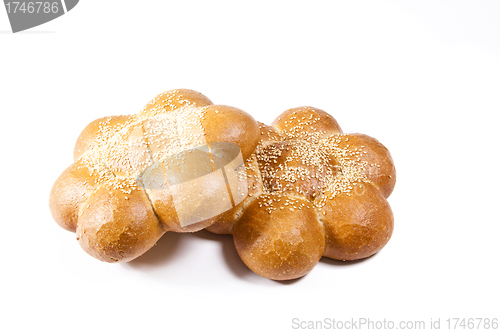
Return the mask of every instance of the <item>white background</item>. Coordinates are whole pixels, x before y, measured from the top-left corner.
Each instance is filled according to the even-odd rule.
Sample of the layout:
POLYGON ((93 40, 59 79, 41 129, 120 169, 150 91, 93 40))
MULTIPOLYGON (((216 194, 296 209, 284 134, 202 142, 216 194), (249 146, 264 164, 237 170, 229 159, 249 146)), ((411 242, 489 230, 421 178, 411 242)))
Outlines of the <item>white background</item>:
POLYGON ((498 115, 500 108, 500 1, 117 1, 82 0, 71 12, 61 18, 22 33, 12 35, 5 10, 0 7, 0 94, 2 161, 0 165, 2 178, 0 246, 2 254, 0 332, 179 332, 184 331, 257 332, 293 332, 293 318, 303 321, 367 319, 375 320, 424 320, 428 331, 430 319, 441 318, 441 329, 446 328, 446 318, 500 317, 499 258, 499 162, 498 115), (395 231, 389 244, 375 257, 350 265, 323 259, 305 278, 281 284, 255 275, 239 260, 230 236, 167 233, 152 250, 129 264, 108 264, 97 261, 81 250, 73 234, 63 230, 52 220, 48 207, 49 190, 57 177, 72 161, 72 147, 80 131, 93 119, 107 115, 136 113, 160 91, 186 87, 202 92, 216 103, 240 107, 261 121, 270 123, 279 113, 293 106, 312 105, 333 114, 346 132, 362 132, 377 138, 392 151, 398 174, 396 189, 389 200, 395 215, 395 231))

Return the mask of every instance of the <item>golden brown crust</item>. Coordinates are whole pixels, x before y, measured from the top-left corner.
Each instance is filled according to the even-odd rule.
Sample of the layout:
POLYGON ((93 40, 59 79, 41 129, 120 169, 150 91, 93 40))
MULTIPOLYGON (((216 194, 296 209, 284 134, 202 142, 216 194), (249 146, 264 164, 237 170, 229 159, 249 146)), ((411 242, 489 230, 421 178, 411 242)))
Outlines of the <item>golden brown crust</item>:
POLYGON ((79 136, 74 148, 74 161, 77 161, 85 152, 94 147, 101 145, 108 140, 128 121, 133 117, 131 116, 111 116, 107 117, 103 117, 93 121, 88 125, 84 129, 79 136))
POLYGON ((260 130, 260 135, 259 142, 260 144, 264 144, 268 142, 276 142, 283 141, 284 139, 274 127, 258 122, 260 130))
POLYGON ((206 96, 196 91, 188 89, 177 89, 165 92, 158 95, 147 104, 139 114, 141 117, 154 117, 184 107, 201 107, 214 104, 206 96))
MULTIPOLYGON (((290 266, 283 260, 282 245, 269 240, 280 238, 278 229, 289 224, 320 226, 325 233, 322 238, 326 245, 324 253, 318 254, 338 260, 354 260, 371 256, 382 248, 390 238, 393 228, 393 216, 385 197, 389 196, 395 184, 395 169, 388 150, 374 138, 360 134, 343 134, 334 118, 319 109, 306 107, 287 110, 276 119, 271 127, 261 124, 261 137, 256 153, 263 184, 263 192, 258 199, 242 210, 240 218, 235 217, 235 221, 225 221, 225 225, 233 225, 233 234, 238 252, 248 267, 258 274, 273 279, 291 279, 305 273, 315 265, 316 259, 310 261, 311 266, 303 270, 305 264, 297 262, 290 266), (308 215, 297 218, 293 216, 283 216, 282 210, 283 206, 282 198, 292 198, 301 202, 311 202, 308 215), (317 216, 321 216, 323 223, 318 223, 317 216)), ((316 256, 318 252, 310 250, 309 254, 316 256)))
MULTIPOLYGON (((325 227, 326 239, 326 249, 324 255, 329 258, 339 260, 355 260, 368 257, 376 253, 386 245, 392 234, 394 225, 393 214, 387 201, 376 187, 368 183, 355 184, 353 192, 340 194, 328 200, 320 210, 321 219, 325 227)), ((324 196, 329 196, 328 191, 324 196)))
POLYGON ((144 190, 140 188, 123 183, 120 188, 116 188, 116 184, 109 183, 104 185, 83 204, 77 227, 77 238, 82 248, 88 253, 99 260, 107 262, 129 261, 139 256, 151 248, 163 234, 165 231, 154 213, 144 190))
POLYGON ((70 166, 61 174, 52 187, 49 200, 49 205, 52 216, 57 223, 63 228, 69 231, 75 232, 78 219, 78 213, 80 204, 86 200, 94 191, 96 186, 95 181, 91 174, 89 168, 78 161, 70 166))
POLYGON ((263 207, 270 198, 263 196, 252 202, 233 229, 233 234, 235 246, 240 257, 251 270, 264 277, 275 280, 288 280, 298 278, 308 273, 319 261, 324 252, 325 245, 324 240, 324 232, 315 210, 311 203, 303 198, 284 195, 276 200, 281 200, 276 206, 276 210, 270 215, 263 207))
MULTIPOLYGON (((137 115, 105 117, 94 121, 85 128, 77 141, 74 152, 76 161, 56 182, 51 192, 50 207, 55 220, 65 229, 78 232, 81 246, 90 254, 103 261, 128 261, 141 254, 156 242, 160 234, 167 230, 179 232, 194 232, 214 224, 222 208, 231 204, 235 193, 231 195, 226 192, 233 189, 220 177, 204 177, 214 170, 216 154, 220 165, 228 153, 220 142, 234 144, 228 151, 232 152, 237 145, 241 160, 247 159, 255 149, 260 136, 258 123, 241 109, 220 105, 214 106, 208 98, 196 91, 180 89, 166 92, 157 96, 137 115), (210 197, 217 202, 225 200, 224 204, 205 215, 206 197, 210 197), (167 168, 172 175, 172 170, 179 169, 174 178, 186 171, 182 181, 177 183, 167 176, 167 168), (178 157, 179 153, 192 151, 191 160, 178 157), (202 177, 204 183, 196 184, 196 179, 202 177), (198 163, 203 160, 206 165, 204 170, 198 163), (171 155, 179 160, 167 162, 171 155), (179 186, 194 181, 193 185, 179 186), (157 181, 164 185, 158 187, 157 181), (162 232, 158 232, 158 224, 162 232), (204 147, 210 151, 204 152, 204 147)), ((233 174, 231 186, 237 186, 238 182, 233 174)))
POLYGON ((235 143, 240 147, 244 160, 248 159, 257 145, 259 138, 259 125, 249 114, 237 108, 223 105, 212 105, 204 108, 204 116, 201 121, 205 134, 207 142, 231 142, 235 143))
POLYGON ((396 172, 393 160, 389 150, 376 139, 364 134, 354 133, 356 134, 347 134, 343 136, 339 144, 339 147, 344 148, 348 148, 352 150, 357 149, 362 151, 362 159, 366 162, 365 173, 370 181, 381 191, 385 198, 388 198, 394 189, 396 180, 396 172))
POLYGON ((151 152, 148 144, 147 139, 144 135, 143 127, 141 122, 132 118, 110 138, 105 141, 99 148, 83 156, 82 160, 87 163, 93 165, 97 172, 101 172, 108 170, 112 172, 114 176, 122 176, 126 177, 137 173, 137 171, 146 167, 151 161, 151 152))
POLYGON ((284 141, 269 144, 263 148, 259 154, 259 163, 266 188, 271 192, 290 192, 299 194, 311 199, 325 186, 325 182, 330 178, 334 177, 337 172, 335 168, 336 162, 334 157, 326 151, 321 151, 317 146, 306 141, 284 141))
POLYGON ((205 228, 207 230, 216 234, 231 234, 234 225, 239 219, 246 208, 255 198, 248 197, 231 209, 226 211, 221 214, 216 218, 214 223, 205 228))
POLYGON ((283 136, 288 139, 294 139, 299 138, 303 140, 317 140, 318 138, 327 137, 336 134, 343 133, 335 118, 323 110, 308 106, 303 107, 293 108, 282 113, 273 121, 272 126, 283 136))

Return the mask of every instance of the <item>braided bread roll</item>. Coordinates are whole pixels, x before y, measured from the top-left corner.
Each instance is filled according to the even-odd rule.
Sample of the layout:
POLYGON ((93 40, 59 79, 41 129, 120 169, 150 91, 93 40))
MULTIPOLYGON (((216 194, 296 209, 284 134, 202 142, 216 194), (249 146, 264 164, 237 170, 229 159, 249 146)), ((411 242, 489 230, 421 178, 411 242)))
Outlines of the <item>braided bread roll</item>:
POLYGON ((218 214, 242 201, 228 188, 239 184, 235 176, 223 171, 227 159, 246 161, 255 149, 259 139, 259 127, 257 122, 248 114, 236 108, 222 105, 215 105, 205 96, 195 91, 182 89, 165 92, 150 101, 142 111, 135 115, 105 117, 90 123, 79 136, 74 151, 74 163, 60 175, 51 190, 49 204, 53 218, 63 228, 76 233, 80 245, 88 253, 98 259, 107 262, 130 261, 150 249, 166 231, 191 232, 200 230, 214 223, 218 214), (214 199, 217 205, 207 205, 207 197, 214 199))
POLYGON ((232 234, 237 251, 244 263, 257 274, 270 279, 287 280, 301 277, 310 271, 323 256, 337 260, 356 260, 373 255, 385 246, 393 232, 393 215, 387 200, 395 185, 396 175, 392 158, 388 150, 375 139, 363 134, 344 134, 334 118, 322 110, 310 107, 302 107, 285 111, 269 126, 260 123, 260 140, 255 152, 246 162, 249 194, 239 205, 219 216, 216 223, 207 228, 211 233, 232 234))

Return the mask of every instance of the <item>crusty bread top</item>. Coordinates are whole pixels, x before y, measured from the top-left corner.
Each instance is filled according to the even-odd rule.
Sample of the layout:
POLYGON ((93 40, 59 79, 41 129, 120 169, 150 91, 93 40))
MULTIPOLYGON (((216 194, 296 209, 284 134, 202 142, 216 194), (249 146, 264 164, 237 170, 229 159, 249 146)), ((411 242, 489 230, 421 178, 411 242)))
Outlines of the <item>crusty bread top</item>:
POLYGON ((208 98, 203 98, 193 91, 188 91, 189 98, 196 98, 191 100, 186 97, 186 90, 174 90, 160 95, 151 101, 142 111, 135 115, 111 117, 100 119, 88 126, 83 132, 77 142, 75 152, 75 159, 82 159, 82 163, 90 167, 98 183, 113 181, 121 177, 134 181, 134 177, 147 168, 153 163, 191 148, 211 142, 233 142, 240 147, 244 159, 248 158, 256 146, 258 138, 258 126, 254 119, 246 113, 236 108, 222 105, 212 105, 208 98))
POLYGON ((247 266, 259 275, 276 280, 286 280, 301 277, 311 270, 322 256, 338 260, 354 260, 368 257, 383 248, 392 235, 394 217, 386 200, 395 186, 395 171, 391 156, 386 148, 375 139, 361 134, 344 134, 335 119, 324 111, 311 107, 300 107, 285 111, 269 126, 260 123, 261 135, 255 154, 257 164, 247 163, 247 174, 252 175, 247 184, 253 188, 256 184, 262 188, 255 190, 256 196, 247 198, 242 204, 221 216, 208 230, 217 233, 232 233, 238 253, 247 266))
MULTIPOLYGON (((157 165, 165 169, 179 165, 178 169, 195 177, 200 177, 205 175, 222 169, 225 165, 216 161, 229 157, 234 158, 235 153, 228 149, 228 145, 237 148, 242 164, 254 151, 259 139, 259 125, 249 114, 237 108, 223 105, 214 105, 206 96, 192 90, 178 89, 165 92, 157 96, 146 105, 142 111, 133 115, 107 117, 95 120, 83 130, 76 143, 74 153, 75 162, 56 182, 51 195, 50 206, 55 220, 64 228, 72 231, 76 231, 78 217, 86 207, 84 203, 100 188, 104 186, 113 191, 120 191, 127 196, 137 187, 144 188, 156 214, 166 230, 189 232, 199 230, 213 223, 210 219, 199 221, 193 218, 188 221, 179 221, 179 211, 173 207, 185 210, 197 208, 195 204, 191 206, 181 198, 174 203, 173 187, 159 189, 151 185, 151 175, 157 165), (170 166, 163 163, 170 158, 170 166), (79 189, 83 190, 75 193, 79 189)), ((217 179, 208 177, 207 183, 200 186, 191 186, 191 192, 181 193, 186 198, 195 198, 219 193, 221 198, 232 204, 237 204, 231 194, 222 196, 228 190, 221 174, 217 179), (199 188, 207 190, 201 194, 199 188)), ((201 211, 202 200, 197 200, 201 211)), ((237 181, 228 184, 233 186, 237 181)))
POLYGON ((269 199, 265 207, 270 213, 276 209, 274 202, 285 193, 293 193, 313 200, 325 192, 329 195, 313 201, 315 205, 319 210, 328 198, 332 198, 341 193, 351 193, 356 183, 372 182, 388 197, 394 186, 395 176, 392 161, 385 148, 374 139, 364 135, 356 134, 343 134, 341 128, 333 117, 324 111, 311 107, 300 107, 285 111, 273 123, 272 127, 261 125, 261 134, 263 138, 256 150, 256 154, 262 176, 264 193, 269 199), (382 152, 377 155, 378 149, 382 152))

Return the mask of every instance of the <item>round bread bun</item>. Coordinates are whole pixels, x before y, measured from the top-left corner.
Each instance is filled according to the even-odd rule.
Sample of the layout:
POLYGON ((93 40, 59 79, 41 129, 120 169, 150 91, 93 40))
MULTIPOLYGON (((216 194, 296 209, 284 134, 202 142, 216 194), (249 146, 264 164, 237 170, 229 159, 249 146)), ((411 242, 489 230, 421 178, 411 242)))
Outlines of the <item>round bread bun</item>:
POLYGON ((112 183, 107 183, 100 187, 83 205, 78 221, 76 233, 79 244, 87 253, 104 262, 125 262, 136 258, 151 248, 163 234, 166 230, 157 218, 152 208, 144 189, 131 185, 119 187, 112 183))
POLYGON ((257 163, 254 172, 262 181, 260 195, 247 206, 242 206, 238 214, 222 216, 207 230, 219 233, 232 233, 237 251, 247 266, 257 274, 275 280, 286 280, 298 278, 311 270, 322 256, 337 260, 356 260, 368 257, 380 251, 388 242, 393 232, 394 221, 391 209, 386 199, 394 188, 396 177, 393 161, 389 152, 378 140, 362 134, 344 134, 334 117, 321 110, 311 107, 301 107, 288 110, 277 117, 272 126, 260 125, 261 137, 254 153, 257 163))
MULTIPOLYGON (((319 211, 325 230, 326 239, 326 247, 324 256, 335 260, 350 261, 368 257, 380 251, 388 242, 392 234, 394 226, 394 218, 390 207, 380 190, 370 183, 353 184, 354 190, 348 193, 341 193, 326 200, 324 206, 319 211)), ((332 194, 327 192, 323 195, 328 197, 332 194)))
POLYGON ((289 195, 273 196, 262 195, 250 204, 236 224, 233 230, 234 243, 239 256, 250 269, 261 276, 275 280, 288 280, 298 278, 306 274, 313 269, 322 256, 325 248, 324 231, 317 214, 311 202, 303 198, 289 195), (269 201, 274 201, 275 205, 272 212, 265 208, 270 208, 269 201))
POLYGON ((116 116, 101 118, 90 123, 79 136, 74 151, 75 162, 56 181, 51 191, 49 202, 51 212, 57 223, 67 230, 76 232, 81 246, 91 255, 105 262, 115 262, 132 260, 149 249, 165 231, 184 232, 195 232, 213 224, 217 216, 230 209, 238 209, 233 193, 229 192, 227 181, 222 175, 224 156, 233 156, 224 151, 229 146, 231 154, 239 153, 232 165, 240 160, 242 165, 255 149, 260 137, 259 125, 250 115, 234 107, 213 104, 207 97, 193 90, 179 89, 162 93, 149 102, 142 111, 134 115, 116 116))
POLYGON ((59 176, 51 190, 50 195, 49 207, 54 220, 63 228, 72 232, 76 232, 78 217, 79 207, 95 190, 96 185, 95 180, 92 176, 88 167, 77 161, 69 167, 59 176))
POLYGON ((396 181, 396 172, 393 159, 388 149, 377 140, 376 139, 364 134, 355 133, 353 134, 347 134, 343 136, 339 143, 339 147, 343 149, 349 149, 353 151, 356 149, 363 152, 362 160, 366 162, 366 165, 364 171, 369 180, 381 191, 385 198, 388 198, 394 189, 396 181))

